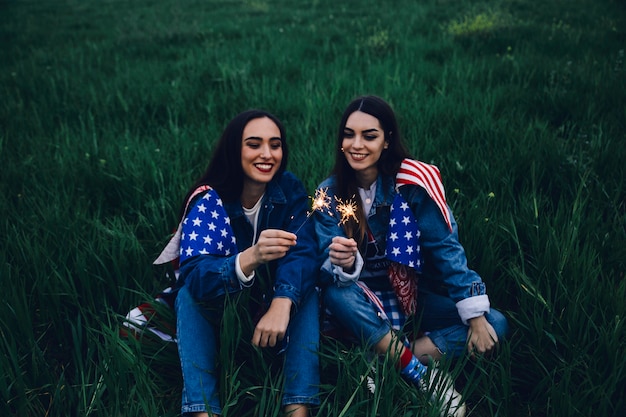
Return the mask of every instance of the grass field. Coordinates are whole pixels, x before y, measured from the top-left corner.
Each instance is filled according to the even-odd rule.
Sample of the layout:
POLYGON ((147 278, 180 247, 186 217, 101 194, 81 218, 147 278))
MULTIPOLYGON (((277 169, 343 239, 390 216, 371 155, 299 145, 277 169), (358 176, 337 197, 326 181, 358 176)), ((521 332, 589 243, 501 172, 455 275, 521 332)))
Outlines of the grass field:
MULTIPOLYGON (((284 120, 291 149, 290 169, 302 178, 310 192, 329 173, 335 131, 343 108, 356 95, 372 92, 389 100, 397 112, 404 135, 416 157, 439 166, 471 265, 485 279, 492 304, 508 316, 514 331, 496 359, 449 364, 467 398, 471 416, 623 416, 626 379, 626 83, 626 4, 619 0, 340 1, 133 0, 0 0, 0 283, 3 289, 0 307, 0 416, 178 416, 182 380, 174 345, 129 339, 118 336, 119 319, 131 308, 168 284, 151 264, 175 226, 178 206, 187 188, 205 168, 214 142, 231 116, 249 107, 266 108, 284 120)), ((328 342, 322 351, 323 383, 317 416, 433 416, 420 397, 382 363, 377 363, 377 394, 369 395, 360 377, 371 368, 368 354, 328 342)), ((278 415, 279 378, 258 362, 239 370, 234 363, 222 372, 225 415, 278 415)))

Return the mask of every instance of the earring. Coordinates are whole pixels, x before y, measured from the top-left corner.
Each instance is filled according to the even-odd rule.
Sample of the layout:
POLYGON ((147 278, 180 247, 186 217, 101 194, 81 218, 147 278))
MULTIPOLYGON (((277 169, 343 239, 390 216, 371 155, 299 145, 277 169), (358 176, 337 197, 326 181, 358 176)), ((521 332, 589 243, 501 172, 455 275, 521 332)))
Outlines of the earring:
POLYGON ((344 152, 344 148, 342 147, 340 148, 341 152, 344 152))

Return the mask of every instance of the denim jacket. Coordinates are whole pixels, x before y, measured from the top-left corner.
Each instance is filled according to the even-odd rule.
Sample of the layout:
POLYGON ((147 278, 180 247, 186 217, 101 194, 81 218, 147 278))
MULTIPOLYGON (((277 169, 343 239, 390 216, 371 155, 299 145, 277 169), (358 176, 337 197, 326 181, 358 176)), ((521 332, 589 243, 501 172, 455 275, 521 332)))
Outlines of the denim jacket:
MULTIPOLYGON (((422 273, 419 277, 419 287, 425 290, 437 291, 444 290, 455 302, 460 316, 465 323, 470 319, 481 315, 489 311, 489 301, 483 281, 476 272, 468 268, 465 252, 458 239, 457 225, 449 207, 452 228, 451 232, 438 207, 423 188, 413 185, 400 186, 400 193, 409 204, 418 223, 423 261, 422 273)), ((341 285, 358 279, 363 263, 362 256, 358 254, 354 272, 349 274, 330 263, 328 246, 334 236, 345 236, 343 229, 338 223, 337 215, 317 211, 315 215, 319 246, 323 261, 320 278, 322 286, 331 282, 341 285)), ((375 199, 368 215, 368 226, 380 246, 385 247, 391 207, 395 194, 395 178, 379 175, 377 179, 375 199)), ((335 186, 336 180, 332 175, 319 185, 317 189, 327 189, 327 194, 334 203, 335 186)))
MULTIPOLYGON (((273 297, 285 297, 291 299, 296 308, 304 295, 314 287, 319 267, 316 241, 313 222, 305 222, 310 201, 302 183, 291 172, 285 172, 278 178, 274 178, 267 186, 259 215, 257 237, 264 229, 280 229, 294 232, 301 224, 306 223, 298 232, 297 243, 283 258, 272 261, 258 268, 257 275, 268 276, 272 279, 273 297)), ((230 256, 198 255, 183 262, 180 267, 179 283, 187 285, 193 297, 200 300, 211 300, 229 293, 241 291, 244 287, 237 277, 235 262, 236 255, 230 256)), ((244 213, 241 205, 238 201, 224 204, 240 252, 250 247, 254 241, 253 228, 244 213)))

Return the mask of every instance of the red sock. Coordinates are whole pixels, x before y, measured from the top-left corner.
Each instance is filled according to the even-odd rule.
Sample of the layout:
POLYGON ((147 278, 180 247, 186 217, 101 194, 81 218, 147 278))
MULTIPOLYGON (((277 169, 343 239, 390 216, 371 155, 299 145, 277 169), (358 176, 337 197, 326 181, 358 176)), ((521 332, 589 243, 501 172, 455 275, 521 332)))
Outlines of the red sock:
POLYGON ((404 369, 411 361, 413 357, 411 350, 406 348, 407 347, 403 347, 403 350, 400 356, 399 361, 399 367, 400 369, 404 369))

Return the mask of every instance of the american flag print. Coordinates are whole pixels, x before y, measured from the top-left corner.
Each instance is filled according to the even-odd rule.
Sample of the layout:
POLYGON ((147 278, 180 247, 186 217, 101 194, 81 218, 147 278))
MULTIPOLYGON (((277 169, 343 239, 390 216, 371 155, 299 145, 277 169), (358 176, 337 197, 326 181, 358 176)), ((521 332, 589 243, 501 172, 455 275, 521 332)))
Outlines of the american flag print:
POLYGON ((403 185, 417 185, 425 189, 428 194, 438 207, 450 231, 452 231, 451 217, 447 207, 445 193, 439 169, 435 166, 420 161, 409 159, 404 159, 396 176, 396 187, 398 188, 403 185))
POLYGON ((207 255, 230 256, 238 253, 236 242, 236 238, 230 225, 230 220, 223 206, 222 201, 213 189, 209 189, 191 208, 182 223, 182 228, 180 244, 180 262, 198 255, 207 255))
POLYGON ((414 269, 419 274, 422 268, 422 261, 420 241, 420 233, 417 222, 406 200, 398 193, 394 198, 390 211, 390 217, 386 243, 386 257, 390 260, 407 266, 414 269))

